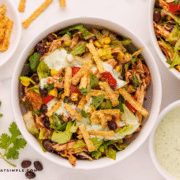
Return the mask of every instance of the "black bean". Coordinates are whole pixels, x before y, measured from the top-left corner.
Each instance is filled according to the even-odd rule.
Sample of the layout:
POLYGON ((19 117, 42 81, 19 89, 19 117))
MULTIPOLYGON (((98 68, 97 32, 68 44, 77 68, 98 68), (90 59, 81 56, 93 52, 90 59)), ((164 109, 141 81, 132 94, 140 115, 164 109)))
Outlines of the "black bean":
POLYGON ((122 73, 121 74, 122 80, 125 80, 125 64, 122 64, 122 73))
POLYGON ((165 26, 166 30, 170 31, 170 32, 174 29, 174 25, 170 23, 166 23, 165 26))
POLYGON ((43 54, 47 52, 46 50, 47 48, 46 47, 46 43, 44 42, 40 43, 40 42, 36 44, 35 49, 37 52, 38 53, 41 55, 45 55, 43 54))
POLYGON ((30 166, 31 165, 31 161, 27 160, 24 160, 21 164, 22 168, 26 168, 30 166))
POLYGON ((56 36, 55 36, 51 33, 48 35, 47 35, 46 39, 47 38, 49 42, 51 42, 56 39, 56 36))
POLYGON ((161 20, 161 15, 160 11, 154 11, 153 16, 153 21, 156 21, 154 22, 159 23, 161 20))
POLYGON ((40 109, 41 113, 45 115, 47 113, 48 109, 47 105, 46 104, 42 104, 40 109))
POLYGON ((114 121, 108 121, 108 126, 110 130, 116 130, 117 128, 117 123, 114 121))
POLYGON ((116 119, 116 118, 113 114, 112 116, 112 121, 115 121, 116 119))
POLYGON ((44 126, 48 129, 50 129, 49 124, 50 126, 49 118, 46 114, 42 119, 42 122, 44 126))
POLYGON ((41 171, 43 168, 43 166, 41 162, 37 161, 34 162, 34 168, 35 166, 36 170, 41 171))
POLYGON ((39 88, 40 94, 45 97, 49 96, 48 95, 48 91, 44 89, 39 88))
POLYGON ((32 179, 35 178, 36 174, 32 171, 27 171, 25 174, 25 175, 28 179, 32 179))
POLYGON ((42 144, 45 150, 49 152, 51 152, 55 149, 51 146, 53 146, 53 143, 50 141, 52 140, 46 139, 44 140, 43 140, 42 144))
POLYGON ((79 139, 77 138, 78 134, 76 132, 72 134, 72 138, 75 139, 79 139))
POLYGON ((110 84, 111 89, 115 90, 115 89, 114 85, 110 84))
POLYGON ((39 79, 38 75, 36 75, 32 77, 33 81, 37 83, 39 83, 39 79))

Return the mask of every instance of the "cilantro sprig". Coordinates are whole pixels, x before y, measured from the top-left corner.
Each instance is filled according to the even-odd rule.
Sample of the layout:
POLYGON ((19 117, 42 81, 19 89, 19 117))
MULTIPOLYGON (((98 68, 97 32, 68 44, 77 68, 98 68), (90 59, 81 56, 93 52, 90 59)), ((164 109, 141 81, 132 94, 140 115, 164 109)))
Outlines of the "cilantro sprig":
MULTIPOLYGON (((4 116, 2 115, 4 114, 0 113, 0 118, 4 116)), ((0 102, 0 108, 1 106, 1 100, 0 102)))
POLYGON ((13 159, 14 160, 19 158, 19 154, 18 150, 25 147, 26 146, 26 142, 23 138, 19 138, 19 137, 21 134, 15 122, 12 122, 9 128, 9 131, 11 135, 6 134, 8 133, 3 133, 0 138, 0 147, 2 150, 0 152, 0 158, 1 158, 5 161, 10 165, 14 167, 16 167, 16 165, 8 161, 9 159, 13 159))

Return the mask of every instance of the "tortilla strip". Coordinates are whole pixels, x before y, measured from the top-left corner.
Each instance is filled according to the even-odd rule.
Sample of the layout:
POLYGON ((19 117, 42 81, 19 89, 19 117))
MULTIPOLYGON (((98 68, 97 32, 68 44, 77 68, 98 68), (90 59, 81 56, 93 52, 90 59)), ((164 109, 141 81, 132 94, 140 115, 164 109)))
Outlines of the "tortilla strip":
POLYGON ((72 71, 71 67, 66 67, 65 70, 64 87, 64 94, 65 96, 69 96, 70 94, 70 89, 72 78, 72 71))
POLYGON ((56 102, 50 109, 46 114, 49 118, 50 117, 58 110, 61 105, 61 101, 60 100, 56 102))
POLYGON ((13 27, 14 22, 8 18, 8 20, 6 26, 5 34, 3 39, 0 43, 0 51, 4 51, 8 50, 10 43, 9 39, 10 39, 11 32, 13 27))
POLYGON ((73 167, 75 167, 77 158, 72 155, 73 154, 68 154, 68 160, 73 167))
POLYGON ((98 131, 92 130, 87 132, 91 135, 92 135, 104 137, 114 137, 115 135, 114 131, 107 131, 109 132, 102 131, 98 131))
POLYGON ((64 107, 69 114, 70 114, 76 119, 80 121, 81 121, 82 117, 82 116, 78 111, 73 108, 72 107, 72 106, 66 103, 65 103, 64 107))
POLYGON ((0 6, 0 15, 4 15, 7 10, 6 6, 5 5, 1 5, 3 6, 0 6))
POLYGON ((85 142, 87 146, 89 152, 91 152, 95 150, 95 147, 91 140, 90 136, 87 130, 86 129, 85 124, 81 124, 83 125, 79 126, 79 128, 81 132, 85 142))
POLYGON ((80 109, 84 109, 84 107, 86 103, 86 96, 83 95, 80 101, 79 100, 78 108, 80 109))
POLYGON ((90 87, 90 75, 91 74, 87 73, 87 88, 90 87))
POLYGON ((39 8, 35 10, 31 16, 22 23, 22 24, 24 28, 28 28, 28 27, 32 21, 36 19, 50 4, 53 0, 45 0, 45 1, 39 8))
POLYGON ((88 74, 87 73, 85 74, 84 75, 81 79, 79 87, 81 89, 82 88, 86 88, 87 86, 87 78, 88 74))
POLYGON ((118 105, 119 103, 118 98, 107 82, 99 82, 99 85, 103 87, 108 94, 109 94, 111 102, 112 102, 112 106, 114 107, 118 105))
POLYGON ((103 114, 101 110, 98 114, 102 127, 103 130, 107 125, 107 121, 106 117, 104 113, 103 114))
MULTIPOLYGON (((100 96, 104 94, 106 96, 103 98, 107 99, 110 99, 110 96, 106 91, 100 90, 91 89, 90 93, 88 93, 92 96, 100 96)), ((118 99, 119 95, 119 92, 118 91, 114 91, 114 92, 118 99)))
POLYGON ((99 56, 93 43, 94 42, 91 42, 85 45, 88 47, 88 48, 93 57, 94 60, 97 66, 97 68, 101 74, 102 73, 106 71, 105 70, 101 60, 99 56))
POLYGON ((147 110, 142 107, 142 105, 137 102, 124 88, 120 88, 119 91, 119 93, 123 96, 125 100, 129 102, 134 108, 144 116, 145 116, 146 118, 149 113, 147 110))
POLYGON ((0 15, 0 41, 4 38, 5 34, 5 29, 7 28, 5 28, 8 21, 8 18, 6 16, 2 15, 0 15))
POLYGON ((66 7, 66 0, 59 0, 60 6, 61 7, 66 7))
POLYGON ((86 74, 90 69, 92 65, 92 61, 90 60, 86 60, 84 64, 80 70, 74 75, 72 79, 72 83, 73 85, 77 85, 84 74, 86 74))
POLYGON ((91 119, 92 124, 95 124, 100 123, 100 119, 98 115, 94 114, 96 115, 91 116, 90 121, 91 119))
POLYGON ((25 10, 25 6, 26 0, 20 0, 19 7, 18 8, 19 12, 24 12, 25 10))

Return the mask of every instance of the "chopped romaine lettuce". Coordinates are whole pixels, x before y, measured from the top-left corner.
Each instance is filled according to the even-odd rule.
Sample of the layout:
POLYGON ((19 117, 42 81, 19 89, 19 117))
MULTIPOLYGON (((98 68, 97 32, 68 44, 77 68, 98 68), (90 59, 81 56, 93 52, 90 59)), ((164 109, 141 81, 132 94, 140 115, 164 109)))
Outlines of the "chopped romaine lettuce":
POLYGON ((95 147, 95 150, 96 152, 103 143, 104 142, 103 139, 98 139, 98 137, 93 137, 95 138, 91 138, 91 140, 93 143, 95 147))
POLYGON ((38 66, 37 69, 37 73, 40 80, 47 77, 48 76, 48 72, 49 68, 44 62, 45 61, 41 61, 38 66))
POLYGON ((40 62, 41 55, 37 53, 35 53, 29 57, 30 67, 32 70, 36 70, 40 62))
POLYGON ((103 95, 95 97, 93 97, 92 102, 92 103, 95 107, 97 109, 102 103, 104 99, 105 95, 103 93, 103 95))
POLYGON ((111 146, 107 148, 106 153, 106 157, 111 159, 116 160, 116 150, 111 146))
POLYGON ((72 151, 82 151, 85 146, 86 148, 86 145, 83 140, 77 140, 75 144, 74 144, 72 149, 74 150, 72 151))
POLYGON ((82 54, 85 52, 86 47, 86 43, 81 44, 83 43, 78 43, 80 44, 76 44, 76 45, 70 53, 73 55, 77 55, 82 54))
POLYGON ((177 50, 174 54, 173 59, 173 61, 169 68, 170 69, 171 69, 175 66, 180 64, 180 59, 179 52, 177 50))

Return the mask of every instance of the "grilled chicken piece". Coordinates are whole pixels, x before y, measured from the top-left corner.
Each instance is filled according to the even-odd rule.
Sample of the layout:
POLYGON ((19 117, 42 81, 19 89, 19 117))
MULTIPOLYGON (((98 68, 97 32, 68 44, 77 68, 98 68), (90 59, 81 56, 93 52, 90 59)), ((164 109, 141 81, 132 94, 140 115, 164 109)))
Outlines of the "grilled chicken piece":
POLYGON ((162 26, 154 22, 153 21, 156 36, 158 38, 165 37, 163 38, 168 38, 169 37, 171 33, 165 29, 166 28, 162 26))
POLYGON ((73 148, 73 146, 75 143, 75 141, 69 141, 68 143, 62 144, 57 144, 52 147, 57 151, 61 151, 66 150, 73 148))
POLYGON ((169 10, 169 6, 167 2, 165 1, 167 0, 159 0, 159 4, 163 9, 168 10, 169 10))

